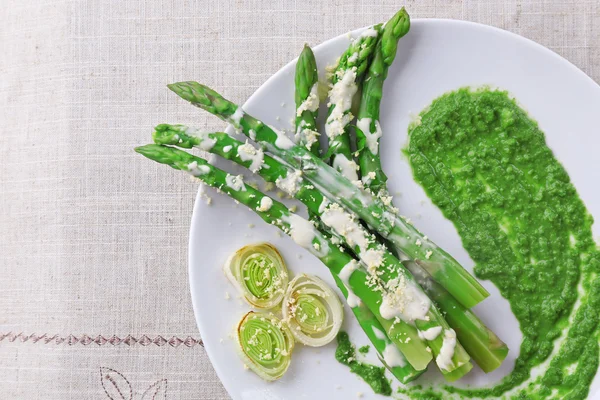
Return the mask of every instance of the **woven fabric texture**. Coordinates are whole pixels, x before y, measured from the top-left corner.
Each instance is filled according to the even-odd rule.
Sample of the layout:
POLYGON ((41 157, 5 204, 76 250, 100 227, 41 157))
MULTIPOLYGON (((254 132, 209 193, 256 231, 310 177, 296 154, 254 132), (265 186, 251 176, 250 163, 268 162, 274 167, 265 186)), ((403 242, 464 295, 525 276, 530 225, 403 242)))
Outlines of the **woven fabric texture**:
POLYGON ((353 29, 384 20, 405 4, 413 18, 455 18, 493 25, 525 36, 561 54, 596 80, 600 80, 600 7, 598 1, 550 0, 529 1, 511 0, 418 1, 356 0, 212 0, 208 1, 84 0, 4 0, 0 12, 0 131, 0 399, 229 399, 201 345, 192 310, 187 279, 187 242, 190 217, 197 186, 186 177, 137 156, 131 148, 149 141, 152 126, 161 122, 180 122, 211 129, 223 128, 221 121, 182 103, 164 85, 178 80, 198 80, 211 86, 240 103, 299 52, 305 42, 313 45, 353 29))

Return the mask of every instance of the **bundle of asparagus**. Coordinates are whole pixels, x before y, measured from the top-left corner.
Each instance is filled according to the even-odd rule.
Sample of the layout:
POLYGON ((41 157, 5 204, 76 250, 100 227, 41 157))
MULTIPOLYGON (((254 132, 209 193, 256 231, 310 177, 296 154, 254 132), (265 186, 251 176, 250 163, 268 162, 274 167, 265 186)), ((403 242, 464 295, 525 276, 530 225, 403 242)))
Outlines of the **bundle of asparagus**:
POLYGON ((228 122, 261 147, 255 147, 249 141, 243 143, 222 132, 205 133, 186 126, 164 124, 157 126, 153 134, 154 144, 138 147, 136 151, 151 159, 190 173, 208 185, 217 188, 254 211, 265 221, 278 227, 322 261, 329 270, 355 316, 385 365, 400 382, 406 383, 418 377, 433 359, 448 382, 459 379, 472 369, 471 357, 486 373, 498 367, 509 352, 506 345, 477 318, 470 308, 490 295, 456 260, 420 232, 392 206, 379 156, 379 140, 383 133, 378 120, 384 80, 396 54, 398 40, 408 32, 410 25, 409 15, 403 8, 386 23, 368 29, 351 43, 331 77, 327 120, 324 127, 330 145, 325 158, 331 161, 332 167, 321 159, 316 122, 319 103, 317 64, 311 49, 306 45, 298 59, 295 78, 296 92, 296 145, 284 134, 248 114, 213 90, 196 82, 183 82, 167 85, 180 97, 228 122), (188 149, 196 147, 232 161, 259 175, 307 206, 310 222, 290 211, 286 206, 207 162, 175 147, 188 149), (357 153, 351 152, 350 123, 354 119, 350 105, 362 84, 356 127, 357 153))

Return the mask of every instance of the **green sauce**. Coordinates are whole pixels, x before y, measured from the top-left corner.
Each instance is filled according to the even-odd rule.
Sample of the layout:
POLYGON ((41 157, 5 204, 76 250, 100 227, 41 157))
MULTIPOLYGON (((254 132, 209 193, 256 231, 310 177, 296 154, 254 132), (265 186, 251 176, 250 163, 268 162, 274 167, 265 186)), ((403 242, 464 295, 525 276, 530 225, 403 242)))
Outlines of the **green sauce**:
MULTIPOLYGON (((553 398, 564 399, 585 399, 599 362, 598 329, 600 302, 600 253, 593 239, 591 228, 593 221, 565 171, 546 144, 544 135, 536 123, 503 91, 461 89, 438 98, 421 115, 421 121, 409 129, 410 143, 406 151, 416 180, 423 187, 430 198, 454 224, 461 236, 463 245, 475 262, 475 273, 479 278, 491 280, 509 302, 523 334, 519 357, 511 374, 492 388, 467 390, 450 387, 439 389, 469 397, 496 397, 504 394, 521 399, 553 398), (544 364, 541 375, 532 378, 532 368, 544 364)), ((424 392, 413 390, 415 398, 424 392)))
POLYGON ((351 371, 362 378, 365 382, 369 384, 375 393, 390 396, 392 392, 392 390, 389 382, 385 375, 385 370, 383 367, 379 367, 361 362, 356 359, 356 353, 355 346, 350 342, 348 334, 345 332, 340 332, 337 337, 338 345, 335 354, 336 360, 344 365, 349 366, 351 371))
POLYGON ((357 350, 362 354, 367 354, 369 352, 370 348, 370 346, 368 345, 366 345, 361 347, 357 350))

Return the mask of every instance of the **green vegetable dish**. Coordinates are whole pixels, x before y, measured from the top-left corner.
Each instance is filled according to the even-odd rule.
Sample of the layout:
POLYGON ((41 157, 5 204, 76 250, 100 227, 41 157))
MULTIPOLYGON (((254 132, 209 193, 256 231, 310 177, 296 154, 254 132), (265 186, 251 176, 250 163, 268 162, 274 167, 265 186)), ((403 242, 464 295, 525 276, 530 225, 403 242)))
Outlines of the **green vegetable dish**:
POLYGON ((277 380, 286 373, 297 347, 321 347, 337 338, 335 357, 343 369, 367 383, 376 394, 413 399, 484 398, 546 399, 585 399, 598 366, 598 311, 600 304, 600 253, 591 233, 592 220, 561 164, 555 159, 537 125, 505 91, 464 88, 438 97, 408 129, 409 142, 404 150, 416 181, 456 228, 475 265, 474 277, 450 254, 422 233, 394 206, 380 158, 379 143, 384 131, 379 119, 385 79, 396 56, 399 40, 410 32, 410 18, 404 7, 385 23, 373 25, 353 40, 334 65, 326 69, 328 92, 324 93, 316 57, 306 44, 297 61, 294 78, 295 99, 294 141, 205 85, 193 81, 167 85, 178 96, 225 121, 249 139, 244 143, 223 132, 205 132, 188 126, 160 124, 151 135, 155 143, 135 148, 143 156, 189 174, 252 210, 322 262, 324 274, 338 287, 336 292, 320 277, 299 272, 294 276, 278 250, 269 243, 248 244, 231 255, 224 265, 225 275, 253 311, 247 312, 235 328, 236 348, 245 366, 267 382, 277 380), (454 384, 477 367, 488 374, 503 364, 510 350, 501 338, 488 328, 472 308, 491 295, 476 278, 490 280, 509 303, 524 335, 512 373, 485 389, 454 384), (199 149, 236 163, 306 206, 307 218, 250 184, 186 150, 199 149), (359 326, 367 343, 357 349, 347 332, 341 331, 343 323, 359 326), (421 375, 427 370, 437 370, 446 383, 434 385, 421 375), (323 130, 318 125, 318 108, 327 104, 323 130), (337 292, 341 294, 349 310, 346 314, 337 292), (329 146, 321 149, 320 136, 329 146))
POLYGON ((423 187, 432 200, 455 225, 466 249, 476 263, 475 271, 479 278, 491 280, 510 303, 513 312, 519 321, 523 339, 514 370, 507 378, 491 389, 448 390, 472 397, 499 396, 511 390, 517 398, 540 398, 585 399, 598 366, 598 311, 600 304, 600 253, 592 235, 592 219, 563 168, 546 145, 544 135, 536 123, 503 91, 461 89, 436 99, 409 130, 410 143, 406 150, 415 178, 423 187), (544 362, 548 364, 544 373, 532 379, 531 370, 544 362))

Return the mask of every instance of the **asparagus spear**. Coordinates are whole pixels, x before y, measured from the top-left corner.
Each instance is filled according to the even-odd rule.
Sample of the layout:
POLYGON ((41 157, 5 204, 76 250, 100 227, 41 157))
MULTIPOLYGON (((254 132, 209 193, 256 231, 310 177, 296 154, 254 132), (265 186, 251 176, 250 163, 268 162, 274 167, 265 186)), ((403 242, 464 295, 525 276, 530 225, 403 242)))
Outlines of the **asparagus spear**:
POLYGON ((359 84, 365 72, 381 31, 381 23, 364 31, 359 37, 352 41, 350 45, 341 57, 331 77, 331 87, 329 93, 329 111, 325 125, 325 129, 329 142, 329 149, 325 158, 332 157, 331 164, 347 178, 351 181, 358 181, 357 166, 353 159, 350 144, 349 125, 354 117, 351 111, 352 101, 358 89, 359 84))
POLYGON ((357 117, 356 132, 358 159, 364 185, 377 195, 382 189, 387 196, 387 178, 382 169, 379 154, 379 141, 382 133, 379 121, 379 115, 384 81, 387 76, 388 70, 395 57, 399 39, 409 32, 410 24, 409 13, 403 8, 388 21, 377 44, 363 84, 362 95, 357 117))
POLYGON ((449 294, 446 290, 433 280, 426 270, 420 266, 425 262, 408 260, 402 262, 411 272, 417 281, 429 296, 436 304, 456 333, 459 340, 469 354, 484 372, 488 373, 500 366, 508 353, 508 348, 504 342, 497 337, 495 333, 486 327, 483 323, 471 310, 467 309, 449 294))
MULTIPOLYGON (((349 255, 332 243, 308 221, 293 213, 283 204, 272 199, 250 186, 245 185, 242 178, 233 176, 211 165, 205 160, 174 148, 154 144, 137 147, 135 151, 155 161, 189 173, 201 180, 209 186, 217 188, 257 213, 265 222, 275 225, 291 237, 298 244, 320 259, 337 278, 336 283, 341 284, 340 289, 354 309, 361 301, 375 317, 375 320, 361 319, 361 326, 367 330, 368 337, 377 336, 377 332, 373 328, 383 327, 383 331, 402 352, 409 361, 412 367, 406 368, 407 375, 418 373, 411 369, 424 370, 432 357, 427 351, 423 342, 419 340, 416 329, 403 321, 394 321, 383 318, 379 310, 379 305, 383 301, 382 293, 368 286, 368 276, 364 268, 349 255), (413 337, 417 338, 414 340, 405 340, 413 337), (377 321, 380 325, 375 325, 373 321, 377 321)), ((380 347, 386 341, 383 339, 372 344, 380 347)))
MULTIPOLYGON (((318 157, 320 148, 316 128, 316 117, 319 104, 318 89, 318 77, 316 61, 313 53, 309 46, 305 45, 296 65, 295 85, 296 115, 296 137, 298 142, 318 157)), ((384 329, 373 313, 360 301, 356 306, 351 308, 359 324, 376 350, 387 369, 402 383, 407 383, 415 379, 425 371, 416 371, 412 366, 398 350, 387 336, 384 329)), ((266 175, 268 181, 275 182, 286 177, 288 171, 280 164, 272 162, 271 158, 267 156, 265 162, 274 170, 266 175), (268 180, 269 177, 276 178, 268 180), (276 168, 273 164, 278 164, 276 168)), ((317 215, 309 210, 309 218, 329 240, 341 241, 339 237, 329 230, 320 220, 317 215)), ((336 275, 332 274, 336 284, 347 299, 348 292, 344 284, 336 275)), ((235 144, 228 135, 225 139, 233 143, 227 144, 238 149, 240 143, 235 144)), ((232 156, 239 155, 237 151, 231 151, 232 156)), ((244 164, 241 158, 237 159, 233 160, 244 164)), ((162 135, 155 133, 155 137, 162 135)), ((163 129, 163 133, 168 131, 163 129)))
MULTIPOLYGON (((264 154, 249 144, 244 144, 223 133, 205 133, 200 136, 190 136, 188 127, 166 125, 158 125, 153 135, 155 142, 163 144, 203 147, 208 148, 206 142, 210 144, 210 152, 225 157, 247 168, 258 161, 254 158, 259 157, 262 163, 255 171, 267 181, 277 183, 280 188, 306 205, 310 214, 321 217, 321 222, 334 234, 341 238, 345 243, 368 267, 372 285, 377 285, 380 280, 386 283, 379 288, 393 294, 384 297, 384 301, 401 302, 406 309, 417 311, 412 318, 419 330, 438 332, 434 336, 426 338, 437 360, 444 343, 445 333, 451 329, 437 309, 426 296, 400 261, 378 242, 374 236, 358 222, 356 217, 348 213, 335 203, 331 203, 320 191, 297 175, 293 169, 264 154), (418 303, 415 309, 411 304, 418 303), (413 301, 406 301, 407 296, 413 301)), ((452 351, 452 360, 446 360, 442 355, 438 364, 444 373, 451 372, 467 363, 470 359, 459 342, 452 351)))
POLYGON ((295 122, 296 128, 296 141, 314 154, 318 156, 320 148, 318 139, 319 135, 316 126, 317 115, 319 104, 318 81, 318 76, 316 60, 311 48, 306 44, 297 61, 295 75, 295 92, 296 114, 295 122))
MULTIPOLYGON (((359 163, 364 185, 374 193, 387 195, 387 178, 382 169, 379 154, 379 141, 382 133, 379 121, 379 114, 383 91, 383 84, 389 69, 396 55, 398 40, 408 32, 410 21, 406 12, 403 8, 386 25, 378 42, 363 85, 362 96, 357 117, 357 127, 356 132, 359 163)), ((429 296, 439 307, 449 324, 456 332, 459 340, 469 354, 486 373, 498 368, 508 353, 508 347, 490 330, 486 327, 476 315, 453 298, 447 291, 431 278, 430 274, 420 266, 424 261, 406 261, 402 262, 415 277, 417 281, 429 296)))
POLYGON ((392 243, 398 252, 405 254, 412 259, 431 260, 427 268, 432 277, 463 305, 469 309, 490 295, 485 288, 452 257, 415 228, 408 219, 396 215, 397 211, 392 207, 388 198, 378 198, 359 188, 327 164, 304 148, 296 145, 282 133, 246 113, 242 109, 213 90, 196 82, 180 82, 167 86, 182 98, 228 122, 261 145, 269 152, 280 158, 299 171, 333 201, 339 200, 343 206, 355 213, 373 229, 392 243))

